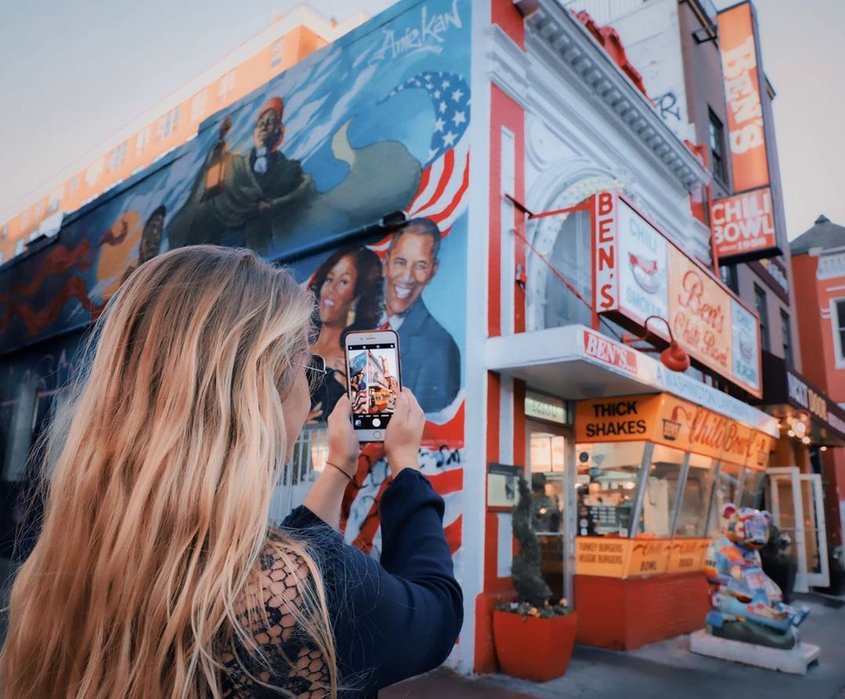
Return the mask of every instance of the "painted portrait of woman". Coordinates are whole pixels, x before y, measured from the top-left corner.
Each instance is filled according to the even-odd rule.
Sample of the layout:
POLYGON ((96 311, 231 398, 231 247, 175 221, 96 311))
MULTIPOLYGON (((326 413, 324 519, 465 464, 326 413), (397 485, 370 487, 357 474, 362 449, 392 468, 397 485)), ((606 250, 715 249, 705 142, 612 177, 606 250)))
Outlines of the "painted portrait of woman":
POLYGON ((324 357, 329 373, 322 387, 315 392, 313 417, 325 421, 337 401, 346 391, 345 363, 343 353, 343 337, 346 332, 352 330, 368 330, 378 328, 383 312, 383 281, 381 260, 373 251, 363 246, 353 246, 339 249, 327 258, 316 271, 310 287, 317 300, 317 339, 311 347, 311 352, 324 357))

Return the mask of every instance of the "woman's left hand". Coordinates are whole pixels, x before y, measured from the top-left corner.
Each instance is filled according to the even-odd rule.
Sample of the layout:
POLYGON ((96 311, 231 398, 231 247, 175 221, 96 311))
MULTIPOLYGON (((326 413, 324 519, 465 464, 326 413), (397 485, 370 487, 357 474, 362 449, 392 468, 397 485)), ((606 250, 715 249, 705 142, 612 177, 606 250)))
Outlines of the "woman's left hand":
POLYGON ((357 461, 360 450, 359 439, 352 425, 351 414, 351 405, 347 395, 343 395, 336 404, 327 421, 328 427, 328 440, 329 452, 328 461, 342 469, 352 478, 357 470, 357 461))

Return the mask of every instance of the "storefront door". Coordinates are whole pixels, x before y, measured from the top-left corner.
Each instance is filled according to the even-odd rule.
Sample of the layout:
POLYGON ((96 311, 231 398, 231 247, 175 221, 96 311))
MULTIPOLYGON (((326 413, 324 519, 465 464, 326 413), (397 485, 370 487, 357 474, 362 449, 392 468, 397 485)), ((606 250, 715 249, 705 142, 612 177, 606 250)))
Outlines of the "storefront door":
POLYGON ((532 512, 533 525, 540 543, 542 559, 542 573, 553 594, 553 600, 564 598, 571 600, 571 572, 570 557, 574 554, 573 547, 568 514, 573 510, 569 500, 574 492, 567 475, 566 464, 572 464, 574 444, 570 429, 563 425, 531 420, 527 420, 527 460, 530 467, 530 485, 533 497, 532 512))
POLYGON ((797 561, 798 569, 795 584, 795 592, 808 592, 810 586, 825 587, 829 585, 829 575, 821 477, 817 474, 802 474, 797 467, 768 469, 768 501, 771 507, 774 524, 793 541, 788 553, 797 561))

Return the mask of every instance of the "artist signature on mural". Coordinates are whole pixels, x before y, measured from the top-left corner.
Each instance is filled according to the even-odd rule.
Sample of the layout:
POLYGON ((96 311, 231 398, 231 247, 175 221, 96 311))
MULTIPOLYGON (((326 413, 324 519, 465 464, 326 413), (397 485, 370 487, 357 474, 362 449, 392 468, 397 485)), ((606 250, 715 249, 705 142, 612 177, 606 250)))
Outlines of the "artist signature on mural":
POLYGON ((438 54, 442 52, 446 32, 452 27, 460 29, 462 24, 458 7, 459 0, 453 0, 451 11, 442 13, 429 14, 427 5, 423 5, 420 12, 420 20, 418 26, 406 27, 404 33, 399 34, 393 29, 384 29, 384 37, 381 47, 374 55, 373 60, 380 61, 386 58, 392 60, 401 56, 421 51, 438 54))

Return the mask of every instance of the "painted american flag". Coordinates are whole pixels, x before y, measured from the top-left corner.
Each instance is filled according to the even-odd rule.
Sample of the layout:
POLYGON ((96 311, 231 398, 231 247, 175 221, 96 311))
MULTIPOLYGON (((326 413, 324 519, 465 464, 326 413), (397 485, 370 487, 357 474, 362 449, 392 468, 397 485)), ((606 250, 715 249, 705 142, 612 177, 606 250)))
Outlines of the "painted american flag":
MULTIPOLYGON (((425 217, 435 222, 445 237, 464 208, 463 201, 469 182, 469 147, 467 129, 470 119, 470 92, 466 81, 457 74, 440 71, 421 73, 407 80, 393 89, 387 96, 385 100, 404 90, 413 89, 425 90, 431 98, 435 116, 427 160, 423 167, 418 188, 407 209, 410 218, 425 217)), ((380 252, 386 248, 388 240, 380 242, 374 249, 380 252)))

